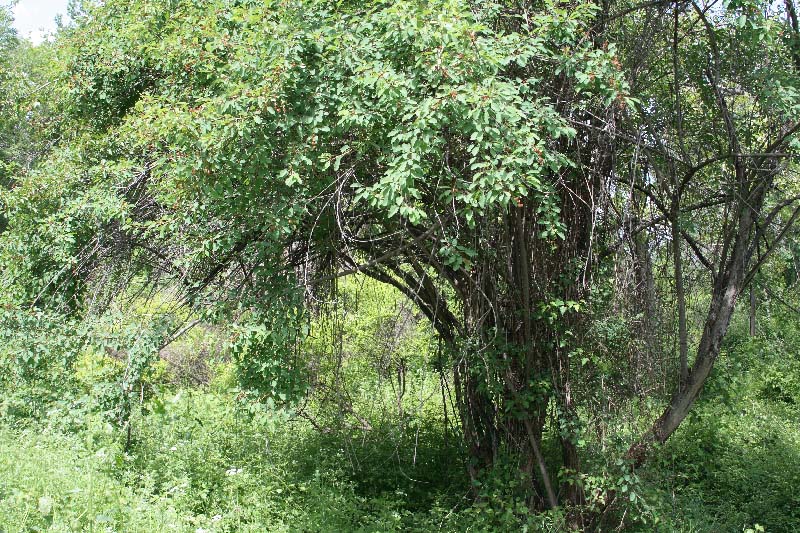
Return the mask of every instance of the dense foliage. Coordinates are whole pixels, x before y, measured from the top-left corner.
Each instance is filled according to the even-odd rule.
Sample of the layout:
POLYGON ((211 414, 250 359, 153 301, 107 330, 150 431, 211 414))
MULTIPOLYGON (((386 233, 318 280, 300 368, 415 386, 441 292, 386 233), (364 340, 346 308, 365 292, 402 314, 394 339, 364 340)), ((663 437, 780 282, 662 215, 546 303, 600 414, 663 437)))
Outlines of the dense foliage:
MULTIPOLYGON (((142 530, 166 516, 180 528, 251 531, 273 522, 276 529, 467 529, 540 528, 586 530, 619 527, 741 529, 760 523, 789 531, 797 525, 797 468, 769 469, 777 453, 797 458, 797 351, 791 332, 798 312, 796 219, 800 216, 800 28, 794 2, 570 2, 251 0, 108 0, 73 4, 71 23, 37 48, 14 35, 6 9, 0 9, 0 312, 2 411, 17 422, 0 428, 2 447, 21 434, 79 448, 91 483, 95 472, 114 487, 103 505, 113 514, 54 516, 45 487, 37 504, 41 527, 84 528, 99 521, 142 530), (116 499, 148 498, 147 513, 135 518, 116 499), (748 504, 740 483, 761 478, 762 497, 748 504), (254 499, 281 486, 296 500, 254 499), (329 504, 330 517, 308 514, 316 498, 329 504), (749 435, 762 419, 770 425, 762 435, 749 435), (202 412, 181 397, 198 394, 202 412), (741 457, 764 452, 752 465, 741 457)), ((0 510, 8 492, 28 512, 30 504, 16 486, 0 486, 0 510)))

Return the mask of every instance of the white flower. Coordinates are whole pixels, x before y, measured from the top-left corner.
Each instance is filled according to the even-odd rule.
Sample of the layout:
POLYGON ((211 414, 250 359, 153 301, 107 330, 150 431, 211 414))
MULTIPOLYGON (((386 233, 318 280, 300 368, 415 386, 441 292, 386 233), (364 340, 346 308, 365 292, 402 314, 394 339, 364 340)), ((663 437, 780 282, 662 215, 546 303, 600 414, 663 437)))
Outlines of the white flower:
POLYGON ((177 447, 176 446, 172 446, 170 449, 170 451, 177 451, 177 447))
POLYGON ((221 520, 222 520, 222 516, 218 514, 212 517, 212 522, 217 522, 221 520))
POLYGON ((226 475, 231 476, 236 475, 242 472, 243 471, 241 468, 237 468, 233 467, 232 468, 226 471, 226 475))
POLYGON ((197 528, 195 531, 195 533, 208 533, 208 530, 207 530, 203 528, 197 528))

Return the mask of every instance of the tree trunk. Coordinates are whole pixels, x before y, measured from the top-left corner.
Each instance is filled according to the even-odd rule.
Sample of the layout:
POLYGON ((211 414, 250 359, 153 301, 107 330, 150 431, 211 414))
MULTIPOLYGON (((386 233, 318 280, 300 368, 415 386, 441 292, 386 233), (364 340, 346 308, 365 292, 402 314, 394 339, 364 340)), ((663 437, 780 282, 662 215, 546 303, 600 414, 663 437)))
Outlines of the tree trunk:
POLYGON ((673 217, 672 226, 672 244, 675 286, 678 311, 679 339, 679 380, 678 391, 683 390, 688 379, 688 338, 685 295, 681 247, 681 240, 677 208, 673 217))
POLYGON ((747 274, 746 270, 753 252, 751 239, 757 215, 763 205, 769 179, 759 182, 749 189, 741 161, 737 158, 735 165, 740 200, 736 207, 737 219, 728 227, 723 243, 722 263, 714 284, 711 302, 695 359, 684 385, 677 388, 668 406, 646 434, 629 448, 627 456, 636 468, 646 460, 653 443, 664 443, 685 418, 701 391, 719 354, 721 343, 728 329, 738 296, 742 290, 747 274))

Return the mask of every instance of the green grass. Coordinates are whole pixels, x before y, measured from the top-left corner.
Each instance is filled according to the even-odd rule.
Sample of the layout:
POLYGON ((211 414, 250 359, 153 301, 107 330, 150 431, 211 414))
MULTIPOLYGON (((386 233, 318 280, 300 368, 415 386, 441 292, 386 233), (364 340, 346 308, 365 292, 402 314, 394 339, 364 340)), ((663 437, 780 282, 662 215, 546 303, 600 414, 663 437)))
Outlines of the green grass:
POLYGON ((292 420, 273 412, 244 413, 237 409, 231 396, 186 390, 166 395, 157 412, 134 420, 132 448, 124 453, 121 432, 89 415, 87 425, 76 433, 65 433, 55 428, 59 412, 50 412, 52 423, 26 424, 22 429, 0 422, 0 531, 114 531, 137 532, 174 531, 200 532, 313 531, 363 531, 432 530, 435 520, 446 530, 456 527, 442 519, 459 500, 449 484, 455 479, 462 483, 463 468, 456 460, 448 463, 452 475, 435 475, 431 462, 442 464, 442 458, 432 455, 444 449, 424 445, 416 449, 417 463, 397 465, 415 450, 411 447, 398 456, 416 432, 400 435, 377 428, 368 435, 320 435, 304 420, 292 420))
POLYGON ((166 531, 174 525, 180 531, 189 531, 191 525, 189 520, 180 518, 166 498, 149 497, 127 486, 107 473, 109 451, 102 448, 95 450, 87 449, 86 442, 75 436, 0 427, 0 532, 37 531, 105 531, 125 524, 125 530, 133 532, 166 531))
MULTIPOLYGON (((46 387, 5 389, 0 397, 0 533, 43 531, 68 532, 177 532, 200 533, 266 532, 517 531, 562 531, 559 514, 529 515, 519 495, 512 465, 483 480, 481 501, 472 501, 456 434, 444 428, 441 407, 436 401, 422 402, 438 386, 434 376, 421 375, 410 384, 402 420, 393 408, 396 399, 384 383, 363 383, 352 387, 354 407, 373 421, 372 430, 340 429, 349 424, 332 410, 309 405, 318 425, 340 428, 327 433, 317 431, 307 420, 236 400, 229 368, 222 364, 209 389, 158 387, 134 416, 131 446, 125 451, 125 432, 109 424, 92 380, 109 379, 95 370, 87 382, 56 395, 46 387)), ((706 533, 756 531, 756 524, 771 533, 800 531, 800 394, 795 375, 800 365, 794 352, 771 340, 746 340, 730 348, 694 411, 653 462, 640 471, 636 503, 614 513, 603 524, 603 531, 615 530, 706 533)))

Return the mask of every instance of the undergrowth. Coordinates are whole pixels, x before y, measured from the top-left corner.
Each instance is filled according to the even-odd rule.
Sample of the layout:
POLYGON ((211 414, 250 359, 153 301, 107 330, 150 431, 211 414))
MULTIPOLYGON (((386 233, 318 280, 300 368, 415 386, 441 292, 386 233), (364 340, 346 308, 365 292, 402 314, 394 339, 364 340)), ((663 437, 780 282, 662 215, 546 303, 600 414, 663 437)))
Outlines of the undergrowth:
MULTIPOLYGON (((559 511, 531 514, 519 488, 525 482, 512 465, 499 466, 471 488, 453 420, 446 424, 440 401, 427 401, 438 385, 436 373, 422 369, 410 378, 402 414, 379 406, 394 405, 395 391, 385 382, 364 382, 351 399, 355 408, 370 415, 372 426, 366 429, 339 419, 312 401, 302 409, 285 409, 252 402, 239 392, 231 363, 210 363, 210 381, 203 386, 180 384, 162 374, 143 391, 132 417, 130 442, 108 409, 109 387, 119 369, 110 359, 91 353, 78 361, 77 371, 59 378, 58 395, 49 383, 20 383, 7 371, 0 382, 0 532, 37 531, 202 532, 321 531, 564 531, 564 518, 559 511), (297 413, 315 413, 315 422, 297 413)), ((714 376, 690 418, 630 484, 630 502, 613 509, 599 525, 599 530, 710 532, 800 532, 800 389, 797 385, 798 356, 794 348, 795 330, 785 329, 759 337, 733 336, 714 376)))

